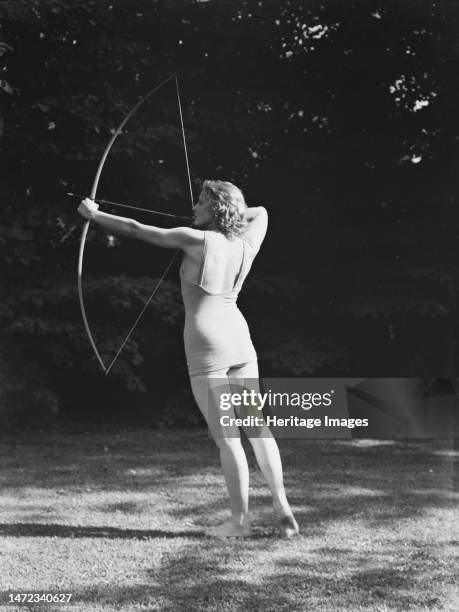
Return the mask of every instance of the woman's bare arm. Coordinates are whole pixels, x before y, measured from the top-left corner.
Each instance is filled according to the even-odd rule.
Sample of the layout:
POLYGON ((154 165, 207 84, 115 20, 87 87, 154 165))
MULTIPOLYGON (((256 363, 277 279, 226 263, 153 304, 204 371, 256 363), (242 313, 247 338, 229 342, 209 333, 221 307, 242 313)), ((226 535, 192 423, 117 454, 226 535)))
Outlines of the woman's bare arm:
POLYGON ((80 206, 78 210, 85 218, 98 224, 106 230, 125 236, 142 240, 164 248, 179 249, 187 249, 202 244, 203 240, 203 232, 198 230, 186 227, 182 227, 166 229, 155 226, 142 224, 133 219, 110 214, 99 211, 96 205, 85 200, 80 206))
POLYGON ((165 229, 154 226, 137 223, 133 237, 153 244, 159 247, 188 250, 196 246, 201 246, 204 240, 204 235, 202 231, 187 227, 180 227, 169 229, 165 229))
POLYGON ((247 208, 244 215, 247 225, 242 234, 242 237, 250 242, 254 247, 259 247, 263 241, 267 231, 268 221, 268 214, 267 209, 261 206, 259 207, 253 207, 247 208))

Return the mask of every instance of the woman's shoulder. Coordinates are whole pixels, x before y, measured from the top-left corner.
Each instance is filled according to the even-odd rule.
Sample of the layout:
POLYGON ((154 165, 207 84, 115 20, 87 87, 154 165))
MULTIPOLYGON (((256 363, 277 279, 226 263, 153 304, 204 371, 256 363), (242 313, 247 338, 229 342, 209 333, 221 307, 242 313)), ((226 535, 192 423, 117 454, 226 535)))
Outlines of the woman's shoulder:
POLYGON ((231 236, 227 236, 223 233, 218 231, 204 231, 204 242, 207 250, 211 249, 223 254, 230 256, 234 254, 239 254, 243 248, 250 247, 248 248, 253 248, 249 238, 242 234, 231 236))
POLYGON ((242 253, 250 254, 254 257, 258 252, 261 245, 252 235, 241 234, 229 237, 221 232, 215 231, 204 231, 204 257, 210 257, 214 256, 219 259, 221 263, 225 260, 242 257, 242 253))
POLYGON ((221 246, 231 246, 234 242, 234 237, 230 237, 226 235, 222 232, 217 230, 205 230, 203 232, 204 238, 204 242, 209 244, 213 244, 221 246))

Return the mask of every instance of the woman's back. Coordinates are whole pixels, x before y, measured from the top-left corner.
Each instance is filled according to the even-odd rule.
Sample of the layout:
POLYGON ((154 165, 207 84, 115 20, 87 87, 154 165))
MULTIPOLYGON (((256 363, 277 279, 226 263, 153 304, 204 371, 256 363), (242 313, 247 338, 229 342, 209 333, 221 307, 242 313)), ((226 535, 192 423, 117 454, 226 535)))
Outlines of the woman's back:
POLYGON ((180 271, 182 295, 186 313, 184 337, 188 365, 190 374, 206 372, 257 359, 245 320, 237 307, 237 297, 252 264, 257 251, 249 242, 240 237, 229 239, 219 232, 205 230, 202 261, 197 265, 185 256, 180 271))
POLYGON ((196 302, 204 301, 207 296, 214 296, 219 298, 210 302, 236 302, 237 296, 250 269, 257 251, 244 238, 236 237, 229 239, 219 232, 211 231, 203 231, 204 239, 202 257, 200 262, 195 262, 184 256, 180 272, 185 308, 188 315, 190 308, 194 310, 192 305, 197 306, 196 302))

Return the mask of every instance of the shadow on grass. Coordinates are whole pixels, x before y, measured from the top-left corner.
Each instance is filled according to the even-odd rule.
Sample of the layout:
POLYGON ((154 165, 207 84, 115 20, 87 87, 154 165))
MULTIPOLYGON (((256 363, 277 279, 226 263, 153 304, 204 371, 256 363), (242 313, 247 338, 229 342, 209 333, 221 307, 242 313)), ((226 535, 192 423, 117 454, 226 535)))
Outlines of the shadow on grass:
MULTIPOLYGON (((292 607, 294 595, 288 592, 289 584, 282 584, 280 579, 259 572, 254 566, 244 564, 244 575, 240 576, 240 569, 232 567, 232 561, 240 555, 244 555, 248 546, 247 542, 220 543, 216 548, 215 541, 205 540, 198 545, 187 545, 179 554, 163 555, 160 568, 147 570, 142 576, 142 582, 133 586, 122 587, 101 585, 95 588, 76 589, 74 601, 83 603, 87 606, 106 603, 112 604, 114 609, 136 609, 197 612, 207 610, 246 611, 306 609, 292 607)), ((240 556, 239 565, 243 563, 240 556)))
MULTIPOLYGON (((188 538, 207 539, 204 529, 184 530, 144 529, 124 529, 106 526, 77 526, 47 523, 5 523, 0 525, 0 536, 15 537, 46 537, 79 538, 125 539, 144 540, 158 538, 188 538)), ((277 537, 276 531, 270 528, 264 529, 256 526, 249 540, 255 540, 273 538, 277 537)), ((217 541, 212 537, 213 542, 217 541)))
MULTIPOLYGON (((115 603, 116 607, 153 606, 147 609, 200 611, 205 610, 252 610, 260 612, 264 610, 374 610, 378 609, 411 610, 431 609, 441 604, 441 594, 424 587, 425 570, 414 565, 401 570, 393 567, 393 558, 389 555, 375 566, 368 568, 368 559, 350 550, 343 551, 344 568, 337 566, 331 549, 331 556, 311 558, 307 561, 278 558, 279 551, 272 549, 272 563, 260 567, 250 555, 265 551, 246 542, 223 543, 216 547, 214 542, 204 541, 198 545, 189 544, 177 554, 163 555, 160 568, 148 570, 141 583, 130 587, 107 586, 78 590, 75 599, 87 604, 115 603)), ((442 575, 445 582, 452 584, 454 573, 453 568, 442 575)), ((433 609, 451 609, 437 607, 433 609)))
POLYGON ((277 587, 277 592, 275 598, 271 589, 267 589, 260 585, 248 584, 245 580, 224 578, 226 576, 215 577, 216 569, 212 569, 215 576, 211 579, 206 576, 200 582, 193 573, 192 579, 196 581, 193 585, 190 578, 185 579, 181 576, 175 576, 174 583, 168 583, 167 589, 147 583, 141 584, 134 587, 107 587, 103 586, 81 590, 77 589, 74 594, 73 600, 76 604, 81 602, 84 606, 109 605, 111 610, 146 610, 150 612, 157 610, 168 612, 184 611, 189 612, 218 611, 244 612, 248 610, 258 612, 278 610, 290 611, 297 610, 305 610, 305 607, 292 607, 292 598, 285 594, 277 587))
MULTIPOLYGON (((284 464, 286 487, 300 523, 307 526, 310 534, 324 529, 329 522, 359 517, 374 526, 386 524, 394 520, 419 517, 430 508, 452 508, 456 501, 458 453, 452 441, 281 440, 279 444, 284 464)), ((1 458, 7 460, 1 478, 4 489, 11 487, 15 490, 28 487, 50 489, 63 493, 84 489, 99 493, 173 492, 167 512, 174 518, 191 517, 206 521, 209 515, 226 507, 227 501, 215 446, 205 433, 163 432, 136 432, 117 435, 69 436, 56 440, 43 435, 40 444, 35 441, 9 443, 1 448, 1 458), (207 495, 199 495, 206 489, 207 495)), ((251 470, 253 491, 257 493, 251 500, 251 506, 259 512, 269 511, 271 506, 267 488, 259 472, 253 472, 254 459, 249 444, 245 441, 251 470)), ((125 499, 114 502, 88 503, 88 508, 109 513, 120 511, 126 515, 140 514, 144 503, 125 499)), ((45 511, 37 505, 36 512, 45 511)))
POLYGON ((93 538, 116 539, 139 539, 162 538, 179 538, 183 537, 192 538, 200 538, 204 537, 204 531, 188 530, 172 531, 157 529, 150 530, 126 529, 104 526, 70 526, 58 524, 30 523, 11 523, 9 524, 0 524, 0 536, 19 537, 51 537, 74 538, 93 538))

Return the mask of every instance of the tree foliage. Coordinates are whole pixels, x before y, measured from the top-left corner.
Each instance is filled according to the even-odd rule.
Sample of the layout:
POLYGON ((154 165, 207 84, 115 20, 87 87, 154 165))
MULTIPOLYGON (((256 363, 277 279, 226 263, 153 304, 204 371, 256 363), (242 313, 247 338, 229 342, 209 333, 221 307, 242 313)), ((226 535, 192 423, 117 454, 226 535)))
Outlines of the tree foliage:
MULTIPOLYGON (((145 319, 119 359, 110 382, 102 381, 79 318, 75 281, 75 264, 81 221, 67 192, 88 193, 103 149, 120 120, 140 97, 171 72, 179 75, 195 197, 202 179, 216 177, 234 181, 243 189, 250 204, 264 203, 270 210, 270 231, 242 298, 264 372, 272 375, 455 376, 458 268, 454 256, 458 239, 456 180, 457 150, 457 4, 452 1, 317 1, 167 2, 85 2, 35 0, 0 4, 0 94, 1 200, 0 246, 2 266, 0 394, 4 413, 52 414, 63 408, 71 413, 85 412, 89 390, 97 413, 107 415, 117 396, 121 407, 130 401, 140 415, 148 412, 151 393, 174 406, 175 421, 186 423, 190 401, 181 344, 182 311, 175 273, 163 285, 145 319)), ((187 214, 190 205, 175 88, 171 80, 134 116, 113 147, 102 176, 98 196, 157 210, 187 214)), ((91 232, 87 251, 85 288, 91 325, 104 355, 109 362, 169 259, 169 254, 95 231, 91 232)), ((151 420, 169 422, 157 407, 151 420)), ((141 213, 136 217, 143 222, 157 221, 141 213)))

